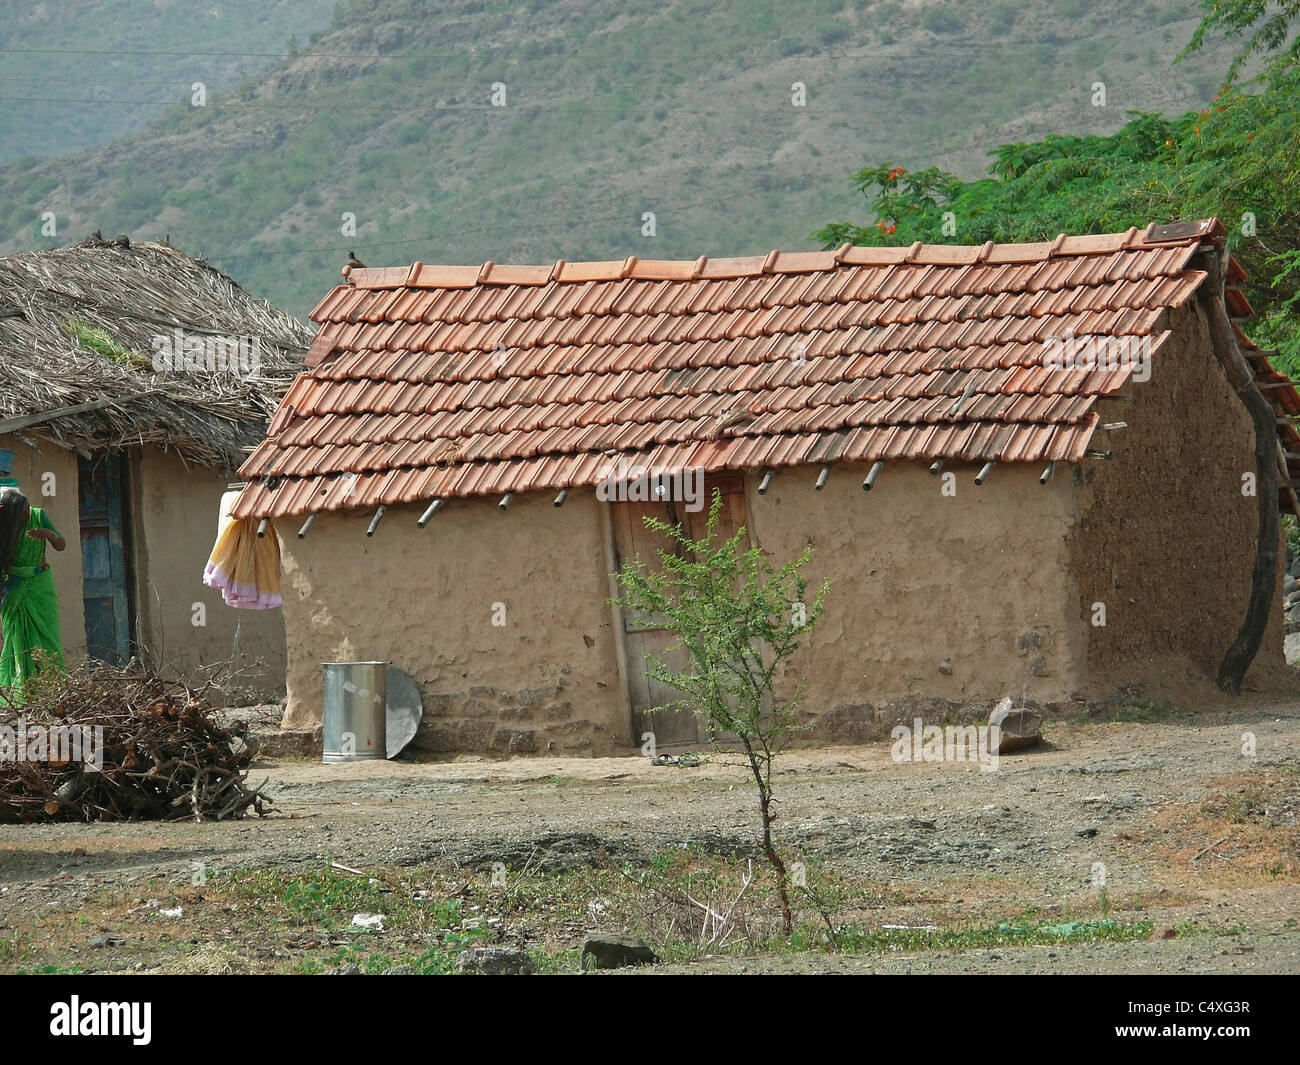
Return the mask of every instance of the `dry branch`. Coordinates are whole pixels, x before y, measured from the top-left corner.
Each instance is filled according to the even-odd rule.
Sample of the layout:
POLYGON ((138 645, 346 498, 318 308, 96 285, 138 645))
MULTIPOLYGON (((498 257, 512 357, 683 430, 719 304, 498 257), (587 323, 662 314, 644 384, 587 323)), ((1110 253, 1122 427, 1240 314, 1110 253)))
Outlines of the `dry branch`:
MULTIPOLYGON (((181 682, 164 679, 134 661, 122 668, 97 663, 39 683, 22 706, 11 705, 0 691, 0 724, 15 734, 15 743, 0 761, 0 823, 60 820, 222 819, 242 817, 251 809, 260 816, 269 810, 269 799, 260 788, 250 788, 245 782, 254 747, 246 741, 247 728, 237 721, 228 728, 217 722, 217 708, 205 699, 207 688, 194 689, 181 682), (38 761, 17 761, 18 747, 35 727, 45 734, 54 726, 102 729, 97 771, 79 760, 55 761, 53 748, 38 761)), ((82 758, 93 757, 96 747, 87 745, 79 752, 82 758)))

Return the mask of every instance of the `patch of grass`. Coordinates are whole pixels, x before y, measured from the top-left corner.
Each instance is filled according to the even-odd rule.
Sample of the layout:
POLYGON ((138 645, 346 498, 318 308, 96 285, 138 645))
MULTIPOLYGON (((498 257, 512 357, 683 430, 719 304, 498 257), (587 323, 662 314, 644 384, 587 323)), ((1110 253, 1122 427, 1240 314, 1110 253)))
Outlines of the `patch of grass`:
MULTIPOLYGON (((1093 920, 1058 923, 1024 923, 1002 922, 997 925, 966 929, 895 929, 871 931, 853 928, 841 929, 839 939, 841 949, 848 953, 884 953, 904 951, 931 951, 983 949, 997 947, 1051 945, 1077 943, 1128 942, 1150 939, 1153 929, 1152 921, 1144 920, 1128 924, 1110 920, 1093 920)), ((795 948, 814 949, 822 942, 820 936, 810 940, 798 940, 795 948)))
POLYGON ((70 317, 64 324, 66 332, 82 346, 91 350, 102 356, 137 369, 152 369, 152 361, 150 357, 126 347, 116 340, 107 330, 92 325, 76 317, 70 317))

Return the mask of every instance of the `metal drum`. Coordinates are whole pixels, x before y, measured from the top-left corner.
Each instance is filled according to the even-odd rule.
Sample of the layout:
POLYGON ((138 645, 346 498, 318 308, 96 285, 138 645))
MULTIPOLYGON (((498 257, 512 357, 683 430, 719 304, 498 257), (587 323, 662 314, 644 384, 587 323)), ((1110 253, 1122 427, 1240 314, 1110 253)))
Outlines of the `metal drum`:
POLYGON ((330 763, 364 760, 382 760, 386 758, 386 700, 387 662, 343 662, 323 664, 323 762, 330 763))

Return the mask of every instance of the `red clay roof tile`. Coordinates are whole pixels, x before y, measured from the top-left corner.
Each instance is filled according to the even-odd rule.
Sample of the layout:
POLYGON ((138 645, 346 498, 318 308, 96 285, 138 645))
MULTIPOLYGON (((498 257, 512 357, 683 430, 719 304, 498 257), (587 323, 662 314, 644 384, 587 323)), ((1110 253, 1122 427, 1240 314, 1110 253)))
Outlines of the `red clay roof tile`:
MULTIPOLYGON (((430 498, 595 483, 612 447, 650 459, 734 469, 875 458, 1029 461, 1080 459, 1097 424, 1094 400, 1128 386, 1130 369, 1055 372, 1044 366, 1045 340, 1073 329, 1077 336, 1169 335, 1161 317, 1193 296, 1206 275, 1188 268, 1207 227, 1067 237, 1029 245, 870 247, 685 261, 627 260, 530 266, 428 266, 354 270, 312 312, 323 327, 262 442, 240 471, 249 480, 236 513, 274 516, 430 498)), ((1278 389, 1274 400, 1300 412, 1300 396, 1278 389)))

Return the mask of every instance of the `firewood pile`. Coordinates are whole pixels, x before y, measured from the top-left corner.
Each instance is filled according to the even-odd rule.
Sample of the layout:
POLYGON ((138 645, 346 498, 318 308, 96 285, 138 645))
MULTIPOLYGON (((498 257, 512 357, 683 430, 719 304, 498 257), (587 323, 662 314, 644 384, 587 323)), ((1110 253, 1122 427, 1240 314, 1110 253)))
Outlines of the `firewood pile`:
POLYGON ((250 809, 262 816, 270 809, 268 796, 247 784, 248 768, 257 750, 243 722, 218 723, 217 708, 206 700, 206 691, 161 678, 134 661, 121 668, 100 663, 74 670, 65 676, 47 672, 19 706, 11 704, 0 690, 0 823, 131 820, 219 820, 244 817, 250 809))

